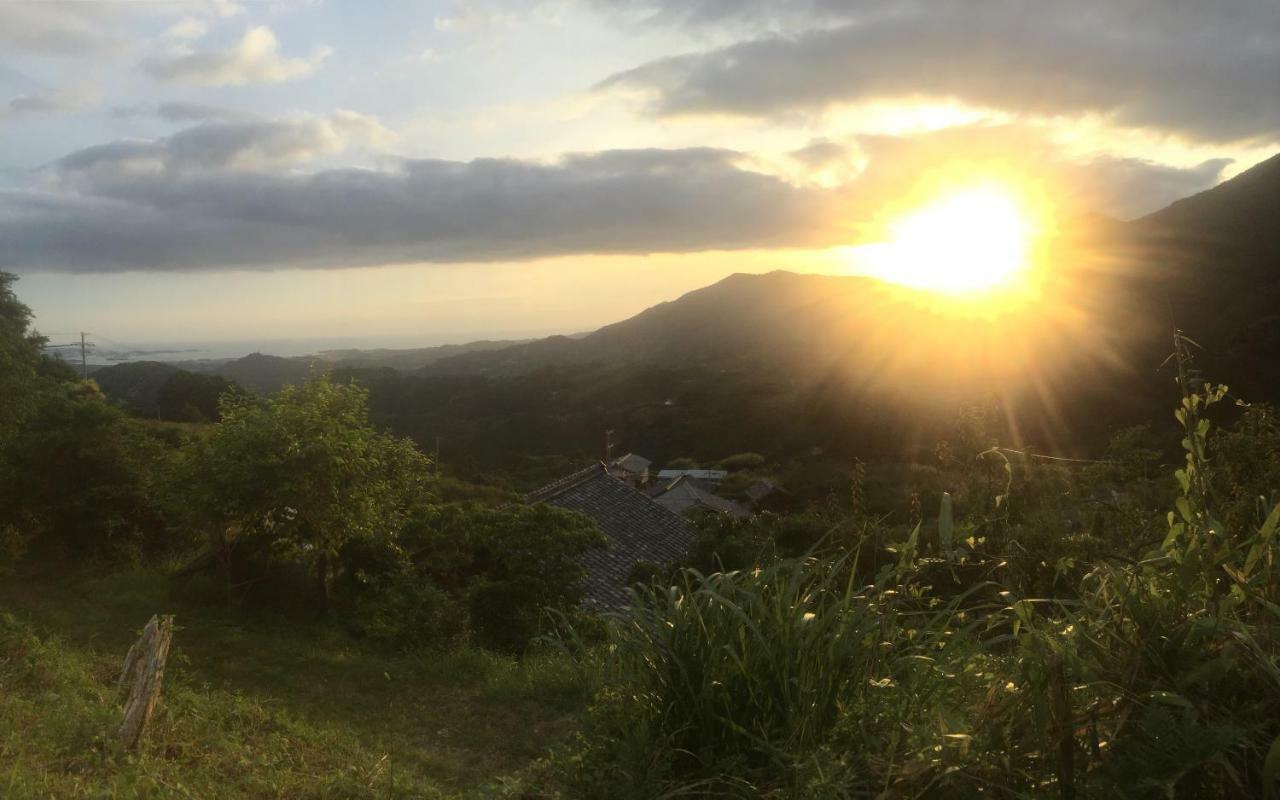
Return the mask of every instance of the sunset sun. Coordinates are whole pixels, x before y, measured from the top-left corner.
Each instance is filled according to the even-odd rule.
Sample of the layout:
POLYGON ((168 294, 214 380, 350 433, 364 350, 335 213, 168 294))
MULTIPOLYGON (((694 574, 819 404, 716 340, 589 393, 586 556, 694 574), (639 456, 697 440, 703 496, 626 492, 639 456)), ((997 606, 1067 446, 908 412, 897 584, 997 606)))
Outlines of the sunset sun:
POLYGON ((975 295, 1010 288, 1018 282, 1030 265, 1034 228, 1030 216, 1011 190, 996 184, 971 186, 942 193, 886 223, 886 241, 867 247, 865 254, 871 272, 877 277, 899 285, 957 295, 975 295))

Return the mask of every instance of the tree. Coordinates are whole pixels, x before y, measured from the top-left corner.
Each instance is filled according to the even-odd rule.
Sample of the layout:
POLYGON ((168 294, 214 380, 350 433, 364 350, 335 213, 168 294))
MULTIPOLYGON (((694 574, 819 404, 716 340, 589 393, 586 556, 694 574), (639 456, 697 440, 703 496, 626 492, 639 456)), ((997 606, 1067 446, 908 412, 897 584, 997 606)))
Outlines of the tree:
POLYGON ((429 460, 409 441, 378 433, 369 425, 365 391, 352 384, 334 384, 326 374, 264 398, 235 394, 224 395, 220 409, 222 421, 189 449, 178 472, 177 495, 189 520, 207 535, 211 551, 223 565, 230 600, 238 549, 247 548, 308 567, 314 575, 316 600, 323 611, 329 608, 330 587, 343 546, 354 539, 394 538, 411 510, 423 501, 431 473, 429 460))
POLYGON ((20 527, 23 538, 50 555, 85 557, 142 553, 159 545, 164 522, 152 483, 166 456, 163 446, 138 423, 108 404, 92 380, 42 386, 32 397, 37 401, 5 448, 2 467, 7 474, 0 488, 0 515, 20 527))
POLYGON ((148 487, 151 468, 161 449, 144 431, 107 404, 93 381, 78 381, 64 363, 42 355, 43 338, 30 329, 32 311, 12 291, 17 277, 0 271, 0 521, 0 555, 15 558, 32 544, 46 551, 78 556, 101 555, 123 546, 132 549, 161 527, 148 487))
POLYGON ((548 506, 515 505, 499 509, 483 508, 470 504, 427 509, 414 517, 403 540, 404 550, 419 574, 465 603, 474 634, 482 645, 513 651, 522 650, 540 629, 547 608, 569 610, 582 599, 585 572, 579 560, 584 553, 607 542, 594 523, 583 515, 548 506))
POLYGON ((219 420, 219 405, 221 397, 229 392, 244 394, 245 390, 236 383, 221 376, 195 373, 180 369, 162 383, 156 393, 156 414, 161 419, 185 422, 210 422, 219 420))
POLYGON ((29 307, 19 301, 13 289, 17 276, 0 271, 0 395, 4 400, 0 405, 0 448, 4 447, 6 439, 15 433, 23 416, 34 406, 34 394, 43 338, 29 330, 32 313, 29 307))

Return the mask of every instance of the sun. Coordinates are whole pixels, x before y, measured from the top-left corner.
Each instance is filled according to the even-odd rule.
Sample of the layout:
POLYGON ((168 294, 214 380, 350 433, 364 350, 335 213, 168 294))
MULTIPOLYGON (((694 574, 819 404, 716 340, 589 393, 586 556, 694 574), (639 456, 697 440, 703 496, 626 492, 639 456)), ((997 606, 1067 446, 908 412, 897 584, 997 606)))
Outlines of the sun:
POLYGON ((957 188, 941 193, 913 211, 909 211, 886 224, 886 240, 862 248, 863 263, 871 275, 896 284, 959 296, 984 295, 1011 289, 1024 280, 1032 264, 1035 226, 1013 190, 992 182, 957 188))

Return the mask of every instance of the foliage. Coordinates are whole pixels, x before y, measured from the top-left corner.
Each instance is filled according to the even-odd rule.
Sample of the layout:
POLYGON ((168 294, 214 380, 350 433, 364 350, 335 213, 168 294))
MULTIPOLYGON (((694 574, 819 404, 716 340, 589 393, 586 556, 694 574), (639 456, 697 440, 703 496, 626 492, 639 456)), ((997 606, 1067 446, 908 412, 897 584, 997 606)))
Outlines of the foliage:
POLYGON ((766 458, 758 453, 745 452, 735 454, 722 459, 719 463, 719 468, 732 472, 737 472, 747 470, 755 470, 763 467, 766 462, 766 458))
POLYGON ((586 517, 547 506, 513 506, 499 509, 454 505, 424 509, 413 516, 392 549, 362 547, 362 556, 343 558, 354 569, 345 588, 362 614, 375 614, 387 621, 379 635, 377 629, 364 622, 365 632, 405 645, 461 635, 468 625, 477 643, 504 651, 524 651, 534 636, 543 631, 548 609, 563 612, 573 609, 581 598, 583 571, 578 559, 586 550, 603 544, 603 536, 586 517))
POLYGON ((179 370, 169 377, 159 388, 156 395, 156 413, 160 419, 182 422, 217 422, 220 418, 219 404, 222 397, 229 393, 242 395, 244 391, 236 383, 220 376, 200 374, 179 370))
POLYGON ((851 497, 852 515, 804 559, 779 559, 776 521, 718 522, 703 532, 708 554, 747 568, 709 574, 691 569, 635 597, 635 612, 612 617, 602 651, 564 641, 596 670, 595 700, 584 733, 557 761, 561 773, 581 796, 900 797, 1264 797, 1280 791, 1280 587, 1275 570, 1280 513, 1275 494, 1280 458, 1268 409, 1251 410, 1229 432, 1215 438, 1211 418, 1227 390, 1204 382, 1195 371, 1189 340, 1176 339, 1184 457, 1163 519, 1149 512, 1145 484, 1154 452, 1140 431, 1118 439, 1106 463, 1083 466, 1043 461, 1010 451, 980 451, 968 462, 953 454, 939 475, 952 489, 899 524, 867 515, 861 477, 851 497), (856 538, 839 545, 839 530, 856 538))
POLYGON ((408 441, 377 433, 368 422, 365 392, 354 385, 339 385, 322 375, 298 386, 288 386, 269 398, 225 394, 220 411, 223 420, 206 436, 193 443, 176 473, 176 495, 180 500, 181 512, 207 539, 209 549, 220 561, 230 594, 237 583, 260 578, 261 563, 284 562, 306 566, 315 576, 315 599, 321 609, 328 607, 332 575, 343 568, 340 557, 343 547, 355 539, 394 539, 414 508, 422 504, 431 473, 429 460, 408 441), (259 574, 240 575, 245 567, 259 574))
POLYGON ((82 558, 110 555, 154 553, 163 545, 163 520, 153 483, 168 457, 164 447, 137 424, 107 404, 92 382, 44 385, 37 395, 38 403, 4 452, 7 479, 0 489, 0 512, 26 532, 32 546, 47 555, 82 558))
POLYGON ((663 464, 663 469, 672 469, 676 470, 691 469, 697 469, 699 465, 698 461, 689 457, 682 456, 670 459, 663 464))
POLYGON ((0 444, 16 430, 25 405, 22 401, 28 394, 27 387, 35 378, 35 366, 39 358, 41 339, 29 331, 32 311, 19 301, 12 288, 17 276, 0 271, 0 395, 6 399, 0 410, 0 444))

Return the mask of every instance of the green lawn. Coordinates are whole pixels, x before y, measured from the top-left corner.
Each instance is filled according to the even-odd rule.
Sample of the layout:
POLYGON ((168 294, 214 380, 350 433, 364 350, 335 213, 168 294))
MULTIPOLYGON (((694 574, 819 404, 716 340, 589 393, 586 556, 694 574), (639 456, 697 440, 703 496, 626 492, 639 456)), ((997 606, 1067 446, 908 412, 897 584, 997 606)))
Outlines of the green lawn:
POLYGON ((153 571, 104 574, 0 576, 0 797, 538 797, 529 785, 542 782, 539 758, 573 729, 583 681, 565 660, 550 656, 530 658, 521 663, 469 649, 437 655, 393 656, 377 652, 329 626, 224 615, 217 609, 180 603, 171 598, 169 579, 153 571), (152 613, 176 613, 178 626, 161 704, 141 753, 122 753, 111 735, 121 712, 114 688, 124 653, 152 613))

